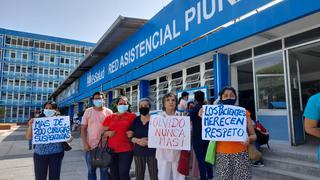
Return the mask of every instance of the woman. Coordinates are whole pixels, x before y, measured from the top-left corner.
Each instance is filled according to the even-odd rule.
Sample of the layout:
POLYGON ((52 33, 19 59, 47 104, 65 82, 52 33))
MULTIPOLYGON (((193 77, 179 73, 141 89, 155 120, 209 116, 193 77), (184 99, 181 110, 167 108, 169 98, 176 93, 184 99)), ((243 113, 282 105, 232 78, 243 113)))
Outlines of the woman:
MULTIPOLYGON (((180 155, 180 150, 162 149, 157 148, 159 149, 156 149, 156 157, 158 164, 158 179, 161 180, 170 180, 171 175, 171 173, 174 180, 184 180, 185 176, 181 174, 177 171, 178 163, 180 155)), ((172 116, 176 116, 179 114, 176 110, 177 104, 177 100, 176 96, 172 93, 169 93, 162 97, 163 111, 158 114, 161 115, 165 117, 172 116)))
POLYGON ((117 113, 107 116, 102 125, 105 126, 105 130, 104 136, 109 137, 108 142, 108 146, 113 150, 114 154, 113 158, 113 162, 111 166, 111 179, 116 180, 129 180, 130 178, 129 173, 133 157, 133 144, 129 141, 129 137, 133 136, 129 132, 129 128, 131 127, 132 123, 136 116, 136 115, 130 112, 128 99, 124 96, 117 97, 117 113))
POLYGON ((153 148, 148 148, 148 133, 150 116, 149 112, 151 107, 151 103, 149 99, 148 98, 144 98, 140 100, 139 104, 139 108, 140 116, 136 117, 131 127, 132 133, 133 131, 133 136, 131 140, 134 144, 134 157, 136 177, 136 180, 144 180, 146 164, 148 164, 148 168, 150 177, 150 180, 158 180, 158 176, 157 161, 155 157, 155 149, 153 148))
MULTIPOLYGON (((50 143, 48 144, 39 144, 35 145, 33 160, 34 158, 34 163, 35 179, 38 180, 46 180, 47 178, 47 172, 49 168, 49 180, 59 180, 60 176, 62 160, 64 156, 64 150, 62 144, 63 143, 50 143)), ((53 102, 50 101, 45 103, 44 107, 43 114, 40 115, 40 117, 51 117, 56 115, 57 111, 57 105, 53 102)), ((26 133, 26 137, 29 141, 33 138, 32 135, 32 125, 35 119, 31 119, 28 123, 29 126, 26 133)))
MULTIPOLYGON (((248 136, 246 142, 222 142, 224 141, 217 142, 216 153, 216 175, 218 180, 226 180, 239 179, 240 176, 242 180, 252 179, 252 175, 248 152, 248 147, 249 143, 256 141, 256 136, 252 122, 249 111, 247 113, 247 128, 248 136)), ((235 105, 236 103, 237 97, 235 89, 231 87, 225 87, 222 91, 219 103, 227 105, 235 105)))
POLYGON ((184 91, 185 92, 182 92, 180 99, 179 97, 178 106, 178 111, 185 114, 183 115, 186 115, 187 111, 187 102, 189 97, 189 93, 184 91))

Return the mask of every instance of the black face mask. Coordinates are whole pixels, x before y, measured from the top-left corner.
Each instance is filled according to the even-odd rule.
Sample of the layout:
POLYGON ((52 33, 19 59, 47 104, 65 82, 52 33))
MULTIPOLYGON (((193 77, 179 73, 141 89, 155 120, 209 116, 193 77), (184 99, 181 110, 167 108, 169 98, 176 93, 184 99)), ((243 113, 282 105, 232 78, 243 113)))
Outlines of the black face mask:
POLYGON ((227 105, 235 105, 236 101, 236 99, 227 99, 225 100, 221 100, 222 104, 227 105))
POLYGON ((139 108, 139 110, 140 114, 145 116, 146 115, 149 113, 150 109, 146 107, 143 107, 139 108))

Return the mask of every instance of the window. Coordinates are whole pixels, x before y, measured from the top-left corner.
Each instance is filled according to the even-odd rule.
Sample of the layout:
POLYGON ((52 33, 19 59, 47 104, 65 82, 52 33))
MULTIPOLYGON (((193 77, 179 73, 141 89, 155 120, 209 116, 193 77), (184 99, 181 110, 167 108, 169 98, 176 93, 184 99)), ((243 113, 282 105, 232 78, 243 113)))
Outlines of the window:
POLYGON ((44 69, 44 74, 47 75, 48 75, 48 69, 44 69))
POLYGON ((28 59, 28 54, 27 53, 23 53, 22 56, 23 59, 26 60, 28 59))
POLYGON ((45 48, 45 44, 42 40, 40 43, 40 48, 44 49, 45 48))
POLYGON ((70 52, 70 46, 66 46, 66 52, 70 52))
POLYGON ((80 48, 78 47, 76 47, 76 53, 80 53, 80 48))
POLYGON ((23 41, 22 38, 18 38, 18 42, 17 45, 22 46, 23 41))
POLYGON ((39 68, 39 74, 43 74, 43 68, 39 68))
POLYGON ((36 71, 38 71, 36 67, 34 68, 33 69, 33 73, 37 74, 38 72, 36 71))
POLYGON ((47 88, 48 87, 48 83, 46 82, 44 82, 43 85, 44 88, 47 88))
POLYGON ((54 88, 58 88, 58 83, 54 83, 54 88))
POLYGON ((51 45, 51 50, 55 50, 55 44, 53 42, 51 45))
POLYGON ((75 65, 77 66, 79 64, 79 60, 75 60, 75 65))
POLYGON ((4 64, 3 68, 3 72, 4 70, 5 72, 9 70, 9 68, 7 64, 4 64))
POLYGON ((63 76, 64 75, 64 71, 62 70, 60 70, 60 76, 63 76))
POLYGON ((21 70, 20 66, 16 66, 16 72, 18 72, 18 74, 21 70))
POLYGON ((37 101, 41 101, 41 95, 38 94, 37 97, 37 101))
POLYGON ((59 51, 60 51, 60 45, 56 44, 56 50, 59 51))
POLYGON ((48 74, 53 75, 53 69, 50 69, 49 71, 50 73, 48 74))
POLYGON ((17 45, 17 41, 14 37, 12 40, 11 38, 11 44, 13 45, 17 45))
POLYGON ((56 76, 59 75, 59 71, 57 70, 55 70, 55 74, 56 76))
POLYGON ((53 63, 54 63, 54 58, 55 60, 54 56, 50 56, 50 62, 53 63))
POLYGON ((45 45, 45 49, 48 49, 49 51, 50 47, 50 43, 46 43, 45 45))
POLYGON ((29 45, 29 41, 27 40, 23 40, 23 46, 27 46, 26 47, 29 45))
POLYGON ((49 88, 53 88, 53 82, 49 82, 49 88))
POLYGON ((32 73, 32 68, 30 67, 28 67, 27 71, 28 73, 32 73))
POLYGON ((26 73, 26 67, 21 67, 21 71, 22 73, 26 73))
POLYGON ((40 87, 41 89, 42 85, 42 81, 38 81, 38 87, 40 87))
POLYGON ((8 85, 13 86, 13 82, 15 82, 11 79, 8 80, 8 85))
POLYGON ((66 65, 67 64, 69 64, 69 59, 67 57, 65 60, 66 65))
POLYGON ((11 42, 11 37, 10 36, 6 36, 6 44, 10 44, 11 42))
POLYGON ((61 45, 61 51, 65 51, 66 48, 65 45, 61 45))
POLYGON ((69 73, 66 69, 65 74, 66 77, 67 75, 68 77, 69 73))
POLYGON ((12 65, 9 67, 10 71, 10 72, 14 72, 14 66, 12 65))
POLYGON ((20 86, 25 86, 26 85, 26 81, 25 80, 21 80, 20 82, 20 86))
POLYGON ((256 57, 254 61, 256 74, 257 89, 258 107, 260 109, 286 109, 285 89, 284 80, 284 76, 283 61, 282 52, 278 52, 269 55, 260 57, 256 57))
POLYGON ((75 52, 75 47, 73 46, 71 46, 71 52, 75 52))
POLYGON ((15 57, 16 59, 16 52, 10 52, 10 58, 14 59, 15 57))
POLYGON ((61 57, 60 62, 61 63, 63 64, 65 62, 64 57, 61 57))
POLYGON ((40 46, 40 45, 39 41, 35 41, 34 44, 35 48, 39 48, 40 46))
POLYGON ((44 56, 45 55, 41 54, 39 56, 39 61, 43 62, 44 60, 44 56))
POLYGON ((3 86, 6 86, 8 82, 7 78, 6 80, 5 78, 3 81, 3 86))
POLYGON ((18 86, 19 86, 19 80, 15 80, 15 84, 13 85, 18 86))
POLYGON ((25 98, 25 94, 20 94, 20 98, 19 98, 22 102, 25 98))
POLYGON ((36 81, 32 81, 32 87, 36 87, 37 86, 37 82, 36 81))

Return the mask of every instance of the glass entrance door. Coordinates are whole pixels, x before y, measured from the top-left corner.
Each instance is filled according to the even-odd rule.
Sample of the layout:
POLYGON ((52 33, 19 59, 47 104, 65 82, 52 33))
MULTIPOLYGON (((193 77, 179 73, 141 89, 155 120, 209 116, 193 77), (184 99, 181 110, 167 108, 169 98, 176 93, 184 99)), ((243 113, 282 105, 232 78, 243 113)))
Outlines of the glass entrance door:
POLYGON ((320 42, 311 44, 288 50, 287 53, 287 61, 289 72, 289 81, 288 81, 290 89, 290 112, 291 134, 291 141, 293 145, 297 145, 305 143, 306 138, 304 129, 303 112, 309 97, 318 92, 320 92, 320 70, 319 66, 320 62, 320 42))

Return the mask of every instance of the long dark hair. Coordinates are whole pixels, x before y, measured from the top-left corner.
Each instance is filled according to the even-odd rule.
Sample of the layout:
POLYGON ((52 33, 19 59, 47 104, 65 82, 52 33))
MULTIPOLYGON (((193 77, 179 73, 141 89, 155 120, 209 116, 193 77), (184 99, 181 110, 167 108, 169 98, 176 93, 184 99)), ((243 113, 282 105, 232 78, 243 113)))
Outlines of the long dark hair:
POLYGON ((50 104, 52 107, 52 109, 57 110, 58 106, 57 105, 54 101, 48 101, 43 105, 43 109, 40 115, 38 116, 41 117, 45 117, 44 113, 43 112, 44 108, 45 110, 46 105, 50 104))
POLYGON ((229 90, 233 92, 236 97, 237 100, 237 95, 236 91, 233 87, 229 86, 225 86, 219 94, 220 98, 219 102, 220 104, 222 100, 222 96, 225 92, 225 91, 229 90))

